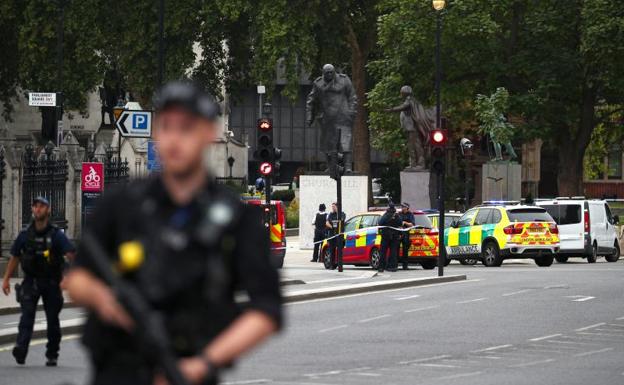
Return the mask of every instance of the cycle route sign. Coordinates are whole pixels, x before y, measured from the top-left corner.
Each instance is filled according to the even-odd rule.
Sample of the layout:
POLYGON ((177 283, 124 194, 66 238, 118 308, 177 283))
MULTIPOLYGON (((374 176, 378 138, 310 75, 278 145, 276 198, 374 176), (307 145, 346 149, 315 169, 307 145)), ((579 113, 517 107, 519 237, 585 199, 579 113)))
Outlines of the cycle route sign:
POLYGON ((82 163, 81 186, 81 190, 84 192, 102 192, 104 188, 104 170, 103 163, 95 162, 86 162, 82 163))

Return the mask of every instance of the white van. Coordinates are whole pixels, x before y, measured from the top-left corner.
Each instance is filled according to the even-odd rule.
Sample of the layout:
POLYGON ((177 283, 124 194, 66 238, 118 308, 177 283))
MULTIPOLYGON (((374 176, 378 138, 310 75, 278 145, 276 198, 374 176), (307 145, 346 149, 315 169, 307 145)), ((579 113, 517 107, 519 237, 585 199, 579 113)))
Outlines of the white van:
POLYGON ((553 200, 536 200, 536 204, 546 209, 556 222, 559 228, 560 246, 560 251, 556 258, 558 262, 563 263, 567 261, 569 257, 577 257, 586 258, 589 263, 595 263, 598 256, 604 256, 608 262, 615 262, 619 259, 620 251, 616 225, 619 221, 618 216, 613 216, 607 202, 603 200, 592 200, 572 197, 574 198, 557 198, 553 200))

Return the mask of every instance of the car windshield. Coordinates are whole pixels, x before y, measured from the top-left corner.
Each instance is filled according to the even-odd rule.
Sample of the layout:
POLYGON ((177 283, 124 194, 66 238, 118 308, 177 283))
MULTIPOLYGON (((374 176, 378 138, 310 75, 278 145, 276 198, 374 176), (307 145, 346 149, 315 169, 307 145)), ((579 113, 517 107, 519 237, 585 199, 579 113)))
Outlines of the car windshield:
POLYGON ((555 221, 558 225, 576 224, 580 223, 582 218, 581 214, 582 212, 580 204, 555 204, 551 205, 544 205, 542 206, 551 216, 555 221))
POLYGON ((416 214, 414 215, 415 221, 414 225, 417 227, 431 228, 433 227, 431 222, 429 218, 425 215, 420 214, 416 214))
POLYGON ((517 209, 508 211, 509 220, 512 222, 549 222, 554 220, 552 218, 545 209, 535 208, 530 208, 528 209, 517 209))

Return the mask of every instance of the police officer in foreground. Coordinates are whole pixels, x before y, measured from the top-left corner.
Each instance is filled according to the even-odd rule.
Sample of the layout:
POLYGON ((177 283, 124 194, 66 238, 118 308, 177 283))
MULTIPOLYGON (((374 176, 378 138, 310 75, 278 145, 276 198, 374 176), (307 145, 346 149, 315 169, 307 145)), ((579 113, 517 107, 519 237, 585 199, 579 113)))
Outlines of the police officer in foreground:
POLYGON ((12 352, 17 364, 24 365, 26 359, 33 330, 38 301, 42 298, 47 324, 46 366, 57 366, 61 337, 61 332, 59 316, 64 301, 60 285, 63 277, 63 272, 66 262, 65 258, 71 260, 74 256, 74 248, 63 232, 49 222, 50 212, 50 203, 45 197, 38 197, 34 199, 31 209, 33 220, 29 226, 19 234, 11 248, 11 257, 7 266, 2 284, 2 288, 5 295, 10 295, 10 280, 20 263, 25 275, 21 285, 16 284, 16 295, 20 303, 21 313, 16 344, 12 352))
POLYGON ((314 236, 313 240, 314 244, 313 257, 311 262, 319 262, 319 253, 322 241, 326 238, 326 225, 327 219, 326 206, 323 202, 319 206, 319 211, 315 215, 314 220, 312 224, 314 227, 314 236))
POLYGON ((402 222, 400 217, 397 212, 394 204, 390 203, 388 208, 379 221, 379 226, 382 226, 381 231, 380 262, 379 261, 378 271, 382 272, 385 270, 392 272, 397 272, 397 258, 400 239, 401 235, 399 230, 401 227, 402 222))
MULTIPOLYGON (((187 82, 173 82, 164 86, 155 97, 154 138, 157 142, 162 169, 159 176, 149 180, 132 182, 118 191, 105 193, 85 230, 95 236, 126 284, 136 287, 151 306, 160 312, 173 353, 179 358, 178 365, 180 371, 190 384, 215 384, 218 369, 229 365, 281 327, 281 299, 277 271, 271 266, 269 256, 269 239, 258 207, 243 204, 233 192, 211 180, 204 158, 206 150, 217 139, 219 108, 212 97, 197 85, 187 82), (127 248, 142 249, 145 259, 128 266, 121 257, 127 248), (249 297, 244 304, 235 303, 234 293, 243 292, 249 297)), ((79 249, 75 264, 67 278, 67 288, 73 300, 91 310, 82 340, 91 354, 93 369, 92 383, 96 385, 149 385, 167 383, 161 371, 145 354, 136 338, 140 335, 133 320, 112 291, 96 274, 97 269, 84 246, 79 249)))
POLYGON ((401 207, 400 217, 402 222, 402 228, 407 230, 401 233, 401 246, 402 253, 401 257, 402 267, 404 270, 408 270, 408 262, 410 243, 410 233, 408 229, 415 225, 415 218, 413 213, 411 212, 409 204, 404 202, 401 207))
MULTIPOLYGON (((337 263, 337 248, 341 243, 336 235, 340 234, 341 230, 339 227, 340 223, 338 215, 337 204, 335 201, 331 206, 331 212, 327 215, 326 224, 327 231, 327 235, 329 239, 329 245, 331 256, 332 263, 335 264, 337 263)), ((344 223, 346 216, 343 210, 341 214, 342 223, 344 223)))

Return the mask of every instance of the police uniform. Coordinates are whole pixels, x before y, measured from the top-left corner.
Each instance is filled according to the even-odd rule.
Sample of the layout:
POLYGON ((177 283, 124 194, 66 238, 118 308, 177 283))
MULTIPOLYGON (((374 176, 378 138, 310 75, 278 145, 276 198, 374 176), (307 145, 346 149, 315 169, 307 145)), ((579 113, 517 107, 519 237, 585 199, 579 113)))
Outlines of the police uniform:
MULTIPOLYGON (((86 229, 98 239, 114 266, 117 262, 119 247, 127 242, 140 242, 145 252, 145 260, 135 271, 121 275, 124 281, 137 288, 151 306, 162 314, 173 352, 178 357, 196 356, 244 310, 251 309, 263 312, 280 325, 282 316, 278 274, 269 262, 269 237, 262 223, 262 214, 258 207, 243 204, 237 196, 227 188, 210 181, 189 205, 179 206, 171 199, 160 178, 136 181, 104 195, 86 229), (245 291, 250 299, 244 304, 234 302, 235 293, 245 291)), ((156 369, 135 339, 121 329, 104 323, 91 313, 85 328, 83 342, 91 353, 94 371, 93 381, 95 385, 112 384, 151 385, 156 369)), ((79 249, 75 265, 96 272, 84 250, 79 249)))
MULTIPOLYGON (((401 235, 401 247, 402 253, 401 257, 402 261, 403 269, 407 269, 408 267, 409 252, 410 244, 410 235, 409 231, 404 231, 401 235)), ((409 210, 405 213, 401 211, 398 216, 401 218, 401 222, 408 222, 415 226, 415 218, 413 213, 409 210)), ((410 226, 401 226, 406 229, 410 226)))
POLYGON ((23 361, 27 354, 33 330, 38 301, 42 299, 47 322, 47 336, 46 355, 49 364, 53 365, 58 357, 61 338, 61 332, 59 316, 64 301, 60 285, 65 264, 64 254, 74 252, 74 248, 63 232, 55 226, 50 224, 42 231, 38 231, 33 223, 28 228, 19 233, 11 248, 11 255, 19 259, 25 275, 20 287, 15 291, 20 302, 21 314, 18 329, 18 334, 13 354, 19 361, 23 361))
POLYGON ((382 271, 387 268, 389 270, 396 270, 397 264, 397 259, 400 237, 400 232, 395 228, 400 228, 402 223, 401 220, 394 207, 392 206, 383 214, 379 221, 379 226, 383 226, 381 230, 380 261, 378 270, 382 271))
POLYGON ((322 240, 326 238, 327 228, 326 229, 327 213, 324 211, 319 211, 315 216, 313 224, 314 226, 314 239, 313 237, 314 244, 314 248, 312 262, 319 262, 319 252, 322 240))
MULTIPOLYGON (((329 241, 330 252, 333 263, 337 263, 337 256, 336 254, 339 240, 338 237, 334 237, 332 236, 339 234, 339 228, 338 213, 333 211, 327 215, 327 221, 331 223, 332 228, 328 232, 328 237, 332 237, 329 241)), ((341 216, 344 224, 346 215, 343 211, 341 216)))

